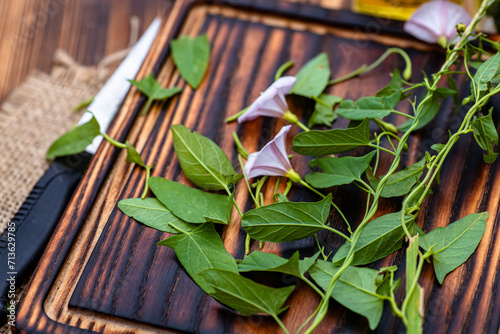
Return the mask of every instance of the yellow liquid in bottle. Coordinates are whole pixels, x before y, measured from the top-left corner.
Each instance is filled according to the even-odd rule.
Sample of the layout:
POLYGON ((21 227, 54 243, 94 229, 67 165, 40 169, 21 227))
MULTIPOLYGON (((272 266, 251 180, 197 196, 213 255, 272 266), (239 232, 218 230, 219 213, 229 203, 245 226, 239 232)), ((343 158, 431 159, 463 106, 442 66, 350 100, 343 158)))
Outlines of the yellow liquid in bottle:
MULTIPOLYGON (((426 2, 426 0, 353 0, 353 10, 359 13, 381 17, 404 21, 408 19, 411 15, 422 3, 426 2)), ((461 0, 451 0, 457 3, 461 3, 461 0)))

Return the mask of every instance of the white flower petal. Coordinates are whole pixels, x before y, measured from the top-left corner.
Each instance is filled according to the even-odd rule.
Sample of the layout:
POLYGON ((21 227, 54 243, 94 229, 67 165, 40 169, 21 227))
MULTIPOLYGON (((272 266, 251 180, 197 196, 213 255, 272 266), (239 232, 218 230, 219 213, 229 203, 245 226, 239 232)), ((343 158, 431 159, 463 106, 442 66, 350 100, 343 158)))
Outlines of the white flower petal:
POLYGON ((433 0, 422 4, 411 16, 404 26, 404 30, 417 38, 429 43, 437 43, 440 37, 445 37, 449 43, 457 34, 455 26, 459 23, 470 24, 471 18, 467 11, 461 6, 455 3, 445 0, 433 0))
POLYGON ((269 142, 258 152, 249 154, 244 170, 248 178, 264 175, 275 176, 285 176, 288 171, 292 168, 286 152, 286 136, 292 126, 290 125, 283 127, 273 140, 269 142))
POLYGON ((282 77, 276 81, 251 104, 245 113, 238 118, 238 123, 252 120, 260 116, 266 116, 279 118, 283 116, 285 112, 289 110, 285 95, 289 93, 295 81, 295 77, 282 77))

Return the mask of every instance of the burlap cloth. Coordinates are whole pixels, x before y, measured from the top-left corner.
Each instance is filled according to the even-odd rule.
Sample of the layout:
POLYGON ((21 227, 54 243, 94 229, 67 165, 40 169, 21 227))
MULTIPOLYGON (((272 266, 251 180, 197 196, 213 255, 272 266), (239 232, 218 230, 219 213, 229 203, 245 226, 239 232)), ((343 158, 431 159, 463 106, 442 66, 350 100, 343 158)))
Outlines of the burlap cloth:
POLYGON ((0 166, 0 234, 3 232, 36 183, 49 166, 49 162, 45 160, 47 150, 52 142, 72 127, 80 118, 85 109, 78 111, 74 111, 74 107, 86 100, 96 95, 116 66, 125 56, 138 39, 138 30, 139 24, 137 16, 130 19, 131 28, 128 48, 106 57, 96 66, 86 67, 78 64, 65 52, 59 49, 54 56, 54 65, 50 75, 39 71, 32 73, 21 86, 12 92, 0 107, 0 151, 2 155, 0 166))
POLYGON ((50 74, 43 73, 38 71, 30 75, 22 85, 11 93, 6 100, 0 107, 0 152, 2 152, 2 160, 0 164, 0 233, 4 230, 29 194, 35 184, 49 166, 49 162, 45 161, 45 155, 50 144, 62 134, 70 129, 81 117, 82 111, 76 112, 72 109, 81 102, 95 95, 105 80, 105 76, 98 76, 97 67, 85 67, 77 65, 64 51, 57 51, 55 57, 55 66, 50 74))
MULTIPOLYGON (((130 49, 137 41, 139 23, 137 17, 132 17, 129 44, 128 48, 106 57, 96 66, 82 66, 76 63, 65 51, 57 50, 54 55, 54 65, 50 74, 37 71, 28 76, 24 83, 11 93, 0 107, 0 151, 2 155, 0 166, 0 234, 4 231, 29 194, 36 183, 48 168, 50 163, 45 160, 46 153, 51 143, 61 135, 72 128, 80 118, 85 110, 74 111, 75 106, 96 95, 118 64, 126 55, 130 49)), ((11 333, 10 327, 6 324, 0 328, 0 334, 11 333)), ((21 296, 24 287, 18 287, 17 296, 21 296)))

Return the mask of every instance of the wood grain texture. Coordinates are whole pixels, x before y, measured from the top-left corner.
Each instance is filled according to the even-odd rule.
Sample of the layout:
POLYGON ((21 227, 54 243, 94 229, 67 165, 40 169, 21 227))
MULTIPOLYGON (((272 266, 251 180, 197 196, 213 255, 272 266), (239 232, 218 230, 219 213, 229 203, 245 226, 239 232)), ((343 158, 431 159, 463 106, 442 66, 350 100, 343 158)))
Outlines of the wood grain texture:
POLYGON ((152 20, 158 15, 162 15, 172 7, 173 0, 16 0, 16 1, 0 1, 0 55, 2 59, 0 66, 0 102, 4 100, 8 93, 20 84, 31 71, 38 69, 48 73, 51 69, 54 51, 59 48, 68 52, 79 64, 88 65, 95 65, 105 56, 126 48, 129 40, 130 28, 129 20, 131 16, 137 16, 140 21, 140 32, 144 31, 152 20))
MULTIPOLYGON (((390 44, 405 47, 414 61, 414 68, 432 72, 439 68, 444 55, 437 50, 400 35, 367 34, 346 26, 350 17, 309 4, 281 2, 250 1, 205 3, 190 6, 190 2, 178 1, 173 9, 138 77, 154 72, 165 87, 180 86, 184 91, 166 103, 158 104, 144 117, 136 116, 145 100, 134 89, 130 92, 123 107, 109 131, 110 136, 122 140, 126 137, 138 149, 147 164, 156 163, 152 174, 192 185, 182 173, 172 146, 171 125, 181 123, 212 139, 221 146, 236 167, 237 157, 231 134, 236 130, 249 152, 257 151, 286 124, 281 120, 262 118, 240 125, 234 123, 226 125, 224 120, 249 104, 272 82, 275 70, 284 62, 293 59, 297 64, 288 72, 293 75, 310 58, 323 50, 330 55, 333 76, 338 77, 378 58, 390 44), (180 79, 169 57, 168 40, 180 34, 196 35, 206 32, 213 48, 208 73, 198 90, 194 91, 180 79)), ((201 333, 276 333, 279 328, 266 316, 243 317, 204 294, 181 268, 171 248, 154 246, 168 235, 146 227, 123 215, 115 205, 120 199, 140 196, 145 176, 142 170, 125 162, 125 154, 107 144, 101 146, 63 217, 38 267, 19 311, 17 331, 67 333, 85 331, 112 333, 178 332, 201 333)), ((442 184, 433 188, 434 195, 425 205, 417 223, 426 231, 447 224, 468 214, 486 210, 490 212, 486 233, 476 252, 468 262, 450 274, 441 286, 437 283, 430 265, 426 265, 420 282, 425 289, 425 332, 497 333, 500 322, 500 302, 498 293, 500 245, 499 234, 500 164, 487 165, 482 162, 482 152, 468 136, 460 140, 443 168, 442 184)), ((458 116, 453 115, 451 100, 443 102, 444 110, 429 126, 415 134, 409 142, 410 149, 404 158, 406 165, 419 160, 432 143, 444 141, 447 127, 456 128, 458 116)), ((353 99, 373 94, 389 82, 391 69, 405 65, 399 57, 391 56, 383 65, 367 75, 330 88, 329 93, 353 99)), ((320 300, 311 289, 286 276, 268 275, 273 284, 298 284, 294 296, 286 303, 291 306, 281 319, 292 332, 313 312, 320 300)), ((331 301, 328 316, 318 329, 318 333, 351 333, 369 332, 367 320, 331 301)), ((354 187, 347 186, 333 192, 334 199, 352 221, 356 221, 364 210, 358 205, 364 196, 354 187)), ((233 224, 221 231, 226 249, 237 258, 242 258, 244 235, 240 228, 237 212, 232 213, 233 224)), ((305 257, 316 251, 314 238, 281 245, 266 243, 263 250, 288 257, 298 248, 305 257)), ((387 306, 377 333, 397 333, 405 330, 400 321, 394 318, 387 306)), ((404 252, 398 252, 371 266, 375 268, 396 264, 400 266, 399 274, 404 273, 404 252)), ((311 114, 313 105, 299 98, 292 98, 291 109, 305 119, 311 114)), ((294 187, 291 196, 292 201, 312 201, 318 198, 302 187, 294 187)), ((319 239, 330 250, 336 250, 343 241, 327 233, 319 233, 319 239)), ((238 187, 235 198, 241 208, 252 209, 245 187, 238 187)), ((296 155, 291 163, 300 175, 308 173, 307 160, 296 155)), ((379 214, 399 209, 397 200, 382 200, 379 214)), ((275 177, 264 188, 267 201, 271 200, 275 177)), ((340 217, 332 212, 330 219, 334 227, 343 229, 340 217)), ((345 128, 348 121, 339 119, 333 127, 345 128)), ((400 116, 390 116, 398 125, 404 121, 400 116)), ((389 161, 383 158, 380 169, 387 169, 389 161)), ((409 105, 405 104, 398 110, 409 111, 409 105)), ((423 77, 416 71, 415 82, 423 77)), ((292 135, 300 131, 294 127, 292 135)))

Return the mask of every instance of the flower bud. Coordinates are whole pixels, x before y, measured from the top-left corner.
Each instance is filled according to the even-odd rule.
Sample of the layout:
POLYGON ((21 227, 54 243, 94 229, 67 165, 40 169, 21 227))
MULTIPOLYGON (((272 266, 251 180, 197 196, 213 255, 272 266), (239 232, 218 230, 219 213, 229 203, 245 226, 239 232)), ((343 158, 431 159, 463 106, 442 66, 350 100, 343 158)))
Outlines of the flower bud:
POLYGON ((456 29, 459 35, 463 34, 465 32, 466 26, 464 23, 460 23, 456 25, 456 29))

